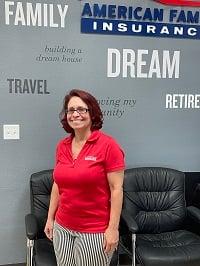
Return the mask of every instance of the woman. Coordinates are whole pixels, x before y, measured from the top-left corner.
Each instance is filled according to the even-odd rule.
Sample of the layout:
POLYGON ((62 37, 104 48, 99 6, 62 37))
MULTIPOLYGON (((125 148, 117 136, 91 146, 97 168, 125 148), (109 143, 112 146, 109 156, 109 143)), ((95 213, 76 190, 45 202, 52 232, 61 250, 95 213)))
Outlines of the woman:
POLYGON ((92 95, 84 91, 75 89, 65 96, 63 109, 60 115, 61 121, 66 132, 71 133, 71 135, 65 138, 58 143, 56 153, 56 163, 53 175, 54 180, 45 230, 47 237, 53 241, 58 266, 105 266, 109 265, 112 255, 118 243, 119 235, 118 229, 119 221, 122 205, 122 189, 124 173, 124 153, 112 137, 108 136, 99 130, 102 126, 103 122, 103 116, 97 101, 92 95))

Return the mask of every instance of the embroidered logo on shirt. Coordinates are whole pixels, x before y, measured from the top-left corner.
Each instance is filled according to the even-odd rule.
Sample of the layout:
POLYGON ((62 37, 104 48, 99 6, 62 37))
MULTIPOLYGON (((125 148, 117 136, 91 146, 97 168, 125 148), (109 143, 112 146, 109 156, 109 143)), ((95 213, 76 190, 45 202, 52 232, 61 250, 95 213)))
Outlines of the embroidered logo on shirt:
POLYGON ((85 160, 93 161, 96 161, 97 158, 94 156, 87 156, 86 155, 85 160))

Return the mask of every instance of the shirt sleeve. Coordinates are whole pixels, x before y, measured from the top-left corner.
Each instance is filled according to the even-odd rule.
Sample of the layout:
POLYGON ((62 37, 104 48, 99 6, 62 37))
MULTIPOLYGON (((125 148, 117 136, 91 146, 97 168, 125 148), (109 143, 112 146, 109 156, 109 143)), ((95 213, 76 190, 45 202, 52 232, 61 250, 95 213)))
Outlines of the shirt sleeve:
POLYGON ((110 140, 107 147, 105 159, 105 166, 107 174, 109 172, 111 172, 120 170, 124 170, 125 168, 125 157, 124 153, 122 149, 115 140, 111 139, 110 140))
POLYGON ((57 144, 55 154, 55 161, 54 168, 57 164, 59 159, 59 144, 57 144))
MULTIPOLYGON (((55 157, 54 162, 54 171, 59 161, 60 157, 60 152, 62 140, 58 142, 56 146, 55 152, 55 156, 53 157, 55 157)), ((53 170, 53 175, 52 176, 54 181, 55 181, 54 172, 53 170)))
POLYGON ((55 168, 59 161, 60 157, 61 148, 63 140, 61 140, 57 143, 56 148, 55 155, 55 159, 54 168, 55 168))

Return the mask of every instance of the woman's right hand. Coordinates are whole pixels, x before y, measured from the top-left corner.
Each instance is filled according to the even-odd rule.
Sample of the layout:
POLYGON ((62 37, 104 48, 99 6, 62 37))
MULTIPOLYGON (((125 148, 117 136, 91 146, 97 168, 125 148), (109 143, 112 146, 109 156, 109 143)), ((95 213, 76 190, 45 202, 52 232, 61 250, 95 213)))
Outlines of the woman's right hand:
POLYGON ((52 242, 53 238, 53 230, 54 220, 48 219, 47 220, 44 231, 48 239, 50 239, 52 242))

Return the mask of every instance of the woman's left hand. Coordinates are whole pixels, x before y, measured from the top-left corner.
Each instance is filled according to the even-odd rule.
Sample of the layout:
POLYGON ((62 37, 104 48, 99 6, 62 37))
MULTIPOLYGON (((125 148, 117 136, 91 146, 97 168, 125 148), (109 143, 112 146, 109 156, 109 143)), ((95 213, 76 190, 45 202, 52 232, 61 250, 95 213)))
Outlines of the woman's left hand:
POLYGON ((108 253, 115 250, 118 245, 119 237, 119 231, 117 229, 113 229, 107 228, 104 234, 104 250, 107 254, 108 253))

